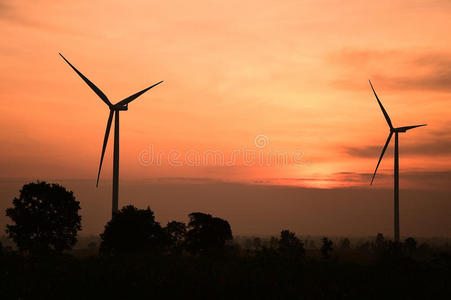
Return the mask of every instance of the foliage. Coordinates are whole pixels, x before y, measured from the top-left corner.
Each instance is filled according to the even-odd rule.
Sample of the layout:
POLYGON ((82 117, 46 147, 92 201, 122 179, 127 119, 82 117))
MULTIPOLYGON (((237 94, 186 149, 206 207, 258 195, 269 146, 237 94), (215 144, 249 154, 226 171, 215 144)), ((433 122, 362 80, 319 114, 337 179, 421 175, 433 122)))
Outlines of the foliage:
POLYGON ((203 254, 221 251, 224 249, 226 241, 233 239, 231 228, 228 222, 218 217, 213 217, 209 214, 197 212, 189 214, 190 221, 188 225, 188 231, 186 237, 186 242, 187 250, 195 254, 203 254))
POLYGON ((380 249, 382 250, 386 248, 387 246, 387 244, 382 233, 378 233, 375 240, 374 247, 376 249, 380 249))
POLYGON ((326 237, 325 236, 322 240, 321 253, 323 259, 329 259, 330 257, 330 255, 333 250, 333 242, 326 237))
MULTIPOLYGON (((159 299, 389 299, 443 299, 445 295, 451 294, 451 257, 443 255, 432 261, 428 260, 418 262, 413 260, 386 260, 363 263, 359 261, 336 261, 298 260, 268 252, 257 256, 210 257, 206 256, 155 256, 138 254, 123 256, 110 256, 83 258, 73 258, 69 256, 55 256, 36 259, 32 257, 12 255, 0 258, 0 288, 2 299, 142 299, 146 298, 159 299)), ((354 259, 362 257, 358 251, 354 259)))
POLYGON ((262 243, 261 238, 257 237, 256 236, 253 240, 253 243, 252 243, 255 250, 257 250, 261 249, 262 245, 262 243))
POLYGON ((269 243, 270 248, 273 249, 277 249, 279 244, 279 241, 277 237, 273 236, 271 236, 269 243))
POLYGON ((36 183, 25 184, 20 191, 20 198, 14 198, 13 203, 14 207, 6 209, 6 214, 14 223, 14 225, 7 225, 7 233, 10 238, 13 239, 20 251, 32 253, 60 253, 64 250, 71 249, 77 240, 77 233, 81 228, 81 217, 78 213, 80 209, 79 201, 76 201, 72 191, 67 191, 63 186, 56 184, 49 184, 39 181, 36 183))
POLYGON ((304 256, 305 254, 304 244, 297 238, 294 232, 290 232, 289 230, 282 230, 280 235, 279 244, 279 251, 284 254, 286 255, 295 256, 304 256))
POLYGON ((146 209, 139 209, 131 205, 122 208, 119 212, 115 213, 110 221, 106 224, 104 232, 100 235, 101 239, 100 252, 104 254, 118 254, 140 252, 155 253, 159 253, 163 251, 169 240, 167 233, 161 227, 159 223, 155 221, 154 213, 149 207, 146 209))
POLYGON ((185 244, 186 235, 187 231, 185 223, 181 222, 174 221, 170 221, 165 228, 170 240, 170 247, 173 253, 181 253, 185 244))
POLYGON ((350 249, 350 242, 349 238, 343 238, 340 243, 340 248, 343 249, 350 249))
POLYGON ((404 245, 404 249, 407 255, 410 256, 416 251, 417 247, 417 243, 415 239, 411 237, 409 237, 405 240, 404 245))

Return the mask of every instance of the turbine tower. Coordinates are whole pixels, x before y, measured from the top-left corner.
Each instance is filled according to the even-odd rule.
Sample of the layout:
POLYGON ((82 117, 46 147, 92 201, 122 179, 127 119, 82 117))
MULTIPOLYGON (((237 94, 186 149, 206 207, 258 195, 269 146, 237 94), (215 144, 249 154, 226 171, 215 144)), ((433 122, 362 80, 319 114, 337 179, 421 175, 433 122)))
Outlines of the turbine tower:
POLYGON ((388 124, 390 131, 388 137, 384 146, 378 162, 376 168, 372 177, 371 184, 372 185, 378 168, 383 156, 390 141, 394 133, 395 135, 395 140, 394 163, 394 234, 395 242, 399 242, 400 238, 399 213, 399 162, 398 139, 398 133, 404 133, 409 130, 418 127, 425 126, 428 124, 415 125, 411 126, 399 127, 393 127, 392 123, 388 114, 384 108, 375 91, 370 80, 369 82, 372 90, 388 124))
POLYGON ((128 104, 152 88, 163 82, 163 80, 126 98, 113 105, 102 91, 80 72, 60 53, 59 54, 69 65, 102 100, 109 108, 110 110, 105 133, 102 150, 98 172, 96 187, 98 187, 99 179, 104 156, 110 131, 112 120, 114 114, 114 141, 113 164, 113 179, 112 202, 112 211, 113 215, 118 210, 119 166, 119 112, 128 110, 128 104))

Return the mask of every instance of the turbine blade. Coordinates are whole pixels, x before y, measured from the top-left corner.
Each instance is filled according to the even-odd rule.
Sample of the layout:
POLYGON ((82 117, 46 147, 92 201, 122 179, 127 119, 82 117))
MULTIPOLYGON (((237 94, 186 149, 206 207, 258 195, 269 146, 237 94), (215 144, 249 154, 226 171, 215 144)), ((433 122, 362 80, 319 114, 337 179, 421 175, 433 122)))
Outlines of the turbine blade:
POLYGON ((94 84, 80 72, 60 53, 59 54, 70 66, 88 85, 110 108, 112 105, 112 104, 104 93, 94 84))
POLYGON ((405 131, 415 128, 425 126, 428 124, 420 124, 422 125, 418 125, 408 126, 396 128, 396 129, 401 131, 405 131))
POLYGON ((375 96, 381 109, 388 124, 391 129, 393 129, 393 126, 389 116, 382 104, 377 95, 374 89, 370 80, 369 81, 370 85, 375 96))
POLYGON ((390 133, 385 144, 381 154, 375 170, 371 181, 371 186, 373 182, 378 168, 382 159, 383 156, 387 148, 391 138, 393 134, 393 132, 390 132, 390 133))
POLYGON ((97 180, 96 187, 98 187, 99 179, 102 165, 105 152, 109 135, 110 130, 113 116, 114 111, 112 110, 111 109, 107 123, 107 125, 104 140, 103 145, 100 162, 99 167, 97 180))
POLYGON ((145 89, 130 96, 122 100, 116 104, 114 105, 117 106, 117 107, 125 105, 131 102, 137 98, 141 95, 149 90, 154 87, 162 83, 164 81, 161 81, 145 89))

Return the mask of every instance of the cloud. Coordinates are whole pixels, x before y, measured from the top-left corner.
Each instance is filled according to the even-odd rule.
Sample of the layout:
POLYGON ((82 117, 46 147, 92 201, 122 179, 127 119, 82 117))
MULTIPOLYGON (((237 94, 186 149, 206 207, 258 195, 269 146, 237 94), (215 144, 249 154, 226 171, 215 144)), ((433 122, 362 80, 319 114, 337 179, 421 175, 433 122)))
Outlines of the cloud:
POLYGON ((30 17, 26 16, 21 12, 21 8, 16 5, 15 7, 10 3, 6 4, 5 1, 0 0, 0 20, 5 22, 19 25, 24 26, 37 28, 46 27, 46 25, 41 22, 36 21, 31 19, 30 17))
MULTIPOLYGON (((430 171, 422 170, 416 170, 406 171, 400 170, 400 184, 403 189, 422 190, 450 190, 449 182, 451 181, 451 170, 434 170, 430 171)), ((280 178, 281 183, 282 182, 305 184, 307 186, 315 186, 315 182, 321 183, 328 182, 334 188, 365 187, 369 187, 373 173, 367 172, 338 172, 330 175, 330 176, 290 178, 280 178)), ((372 187, 379 188, 391 188, 393 184, 393 172, 383 172, 379 169, 372 187)))
POLYGON ((449 125, 444 125, 439 129, 434 129, 429 131, 430 136, 436 138, 446 139, 450 139, 451 141, 451 126, 449 125))
MULTIPOLYGON (((438 190, 449 190, 449 183, 451 180, 451 170, 438 170, 426 171, 422 170, 404 171, 400 170, 400 176, 401 186, 404 188, 415 189, 438 190)), ((349 172, 347 173, 337 173, 334 175, 342 180, 356 182, 360 182, 367 186, 370 183, 373 173, 358 173, 349 172)), ((377 174, 373 186, 379 186, 390 187, 393 183, 393 172, 384 173, 379 171, 377 174)))
POLYGON ((6 1, 0 0, 0 22, 4 22, 10 25, 25 27, 57 34, 63 34, 86 37, 100 38, 101 36, 88 32, 73 29, 67 26, 63 26, 52 23, 46 19, 30 13, 34 11, 34 5, 43 5, 47 4, 46 1, 37 4, 33 2, 28 3, 26 2, 19 4, 15 3, 13 6, 12 1, 6 3, 6 1))
MULTIPOLYGON (((434 155, 447 156, 451 156, 451 139, 447 139, 445 138, 438 138, 434 140, 429 140, 414 144, 401 145, 402 156, 427 156, 434 155)), ((378 158, 383 148, 384 142, 381 141, 380 145, 375 145, 360 147, 346 147, 345 152, 350 155, 355 157, 372 158, 378 158)), ((386 151, 385 156, 394 154, 391 146, 386 151)))
POLYGON ((351 50, 347 49, 333 53, 328 56, 327 60, 343 70, 343 78, 331 80, 333 86, 345 89, 367 89, 367 82, 362 81, 361 77, 357 78, 350 74, 367 74, 367 76, 380 84, 384 85, 384 88, 396 90, 422 90, 442 92, 451 92, 451 53, 424 50, 420 51, 394 50, 351 50))
POLYGON ((203 177, 159 177, 152 179, 148 179, 149 181, 153 181, 161 183, 193 183, 191 184, 198 183, 208 183, 221 182, 218 180, 213 178, 203 177))
MULTIPOLYGON (((451 170, 420 171, 404 171, 400 170, 400 179, 402 188, 418 189, 441 190, 449 190, 449 183, 451 180, 451 170)), ((393 184, 393 173, 382 173, 378 172, 374 184, 380 185, 384 186, 393 184)), ((359 178, 365 183, 369 183, 373 173, 354 173, 346 176, 353 178, 359 178)))
POLYGON ((10 4, 7 4, 6 1, 0 0, 0 18, 1 18, 6 15, 11 11, 11 7, 10 4))

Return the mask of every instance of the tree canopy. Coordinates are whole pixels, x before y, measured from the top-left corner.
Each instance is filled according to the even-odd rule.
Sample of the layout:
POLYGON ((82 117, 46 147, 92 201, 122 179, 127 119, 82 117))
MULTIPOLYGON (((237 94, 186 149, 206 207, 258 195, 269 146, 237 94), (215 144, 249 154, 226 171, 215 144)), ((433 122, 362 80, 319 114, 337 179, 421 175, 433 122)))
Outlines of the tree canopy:
POLYGON ((227 221, 217 217, 214 217, 209 214, 194 212, 189 215, 190 221, 188 224, 188 230, 186 240, 187 246, 187 250, 193 253, 199 254, 208 253, 224 249, 226 241, 233 239, 231 228, 227 221))
POLYGON ((131 205, 124 207, 119 211, 113 215, 112 219, 106 224, 104 232, 100 236, 102 240, 100 247, 100 252, 107 254, 112 254, 140 252, 157 253, 162 251, 167 244, 169 237, 157 221, 156 223, 153 211, 148 207, 145 209, 139 209, 131 205))
POLYGON ((304 256, 305 252, 304 244, 301 240, 296 237, 295 233, 288 230, 282 230, 280 235, 279 244, 279 251, 284 254, 286 255, 293 256, 304 256))
POLYGON ((49 252, 60 253, 64 250, 71 249, 77 240, 77 233, 81 228, 81 217, 79 214, 80 207, 79 203, 75 198, 72 191, 67 191, 63 186, 56 184, 49 184, 39 181, 36 183, 25 184, 20 191, 20 196, 13 199, 13 203, 14 207, 6 209, 6 214, 13 221, 14 225, 7 225, 7 234, 16 244, 20 251, 32 253, 47 253, 49 252))
POLYGON ((333 242, 326 237, 323 237, 322 242, 321 250, 321 254, 323 259, 329 259, 333 250, 333 242))
POLYGON ((181 253, 185 244, 186 235, 187 231, 186 228, 186 224, 182 222, 172 221, 167 224, 167 225, 164 229, 168 235, 170 242, 170 247, 169 247, 173 254, 174 253, 181 253))

